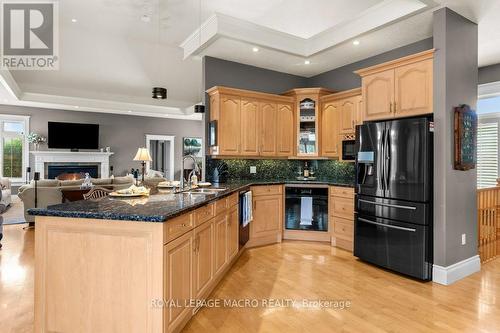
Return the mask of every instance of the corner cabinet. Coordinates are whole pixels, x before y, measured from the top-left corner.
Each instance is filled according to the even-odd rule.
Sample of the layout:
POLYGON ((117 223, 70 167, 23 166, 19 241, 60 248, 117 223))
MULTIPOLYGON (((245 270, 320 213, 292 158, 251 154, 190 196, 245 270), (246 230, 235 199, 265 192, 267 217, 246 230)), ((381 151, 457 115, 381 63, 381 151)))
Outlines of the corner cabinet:
POLYGON ((397 118, 429 114, 433 112, 433 56, 434 50, 430 50, 357 71, 355 72, 362 77, 363 117, 365 121, 397 118))
POLYGON ((273 185, 269 186, 254 186, 250 188, 253 194, 253 220, 250 224, 250 238, 247 244, 247 247, 257 246, 281 242, 282 236, 283 214, 284 207, 283 202, 284 194, 282 185, 273 185))
POLYGON ((267 157, 290 156, 294 155, 294 148, 293 141, 295 140, 294 129, 295 120, 293 110, 294 98, 287 96, 269 94, 245 90, 216 86, 207 91, 210 98, 210 121, 217 120, 217 147, 210 147, 210 155, 215 156, 238 157, 257 157, 262 156, 267 157))

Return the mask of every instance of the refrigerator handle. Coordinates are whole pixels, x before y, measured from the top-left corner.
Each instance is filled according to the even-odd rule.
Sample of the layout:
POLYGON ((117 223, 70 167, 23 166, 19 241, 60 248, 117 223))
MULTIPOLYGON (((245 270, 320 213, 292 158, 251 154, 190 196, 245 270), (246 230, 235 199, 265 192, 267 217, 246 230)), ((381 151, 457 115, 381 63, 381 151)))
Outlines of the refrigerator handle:
POLYGON ((384 184, 385 190, 389 190, 389 185, 390 165, 390 144, 389 140, 390 136, 390 130, 386 130, 384 144, 384 163, 383 161, 384 167, 384 184))
POLYGON ((385 142, 386 130, 384 129, 382 133, 382 137, 381 142, 379 153, 381 157, 380 159, 379 159, 381 163, 378 163, 377 168, 378 166, 377 173, 379 175, 381 175, 379 177, 381 185, 383 192, 385 189, 385 142))

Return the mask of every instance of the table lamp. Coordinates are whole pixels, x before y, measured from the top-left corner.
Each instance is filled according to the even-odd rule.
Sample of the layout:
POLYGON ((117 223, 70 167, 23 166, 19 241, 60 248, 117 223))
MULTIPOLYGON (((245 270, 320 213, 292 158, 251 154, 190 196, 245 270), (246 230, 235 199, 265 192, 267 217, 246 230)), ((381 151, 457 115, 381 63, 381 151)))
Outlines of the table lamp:
POLYGON ((138 148, 136 155, 133 160, 136 161, 140 161, 142 166, 142 183, 144 183, 145 172, 145 168, 146 162, 151 161, 152 161, 152 159, 147 148, 138 148))

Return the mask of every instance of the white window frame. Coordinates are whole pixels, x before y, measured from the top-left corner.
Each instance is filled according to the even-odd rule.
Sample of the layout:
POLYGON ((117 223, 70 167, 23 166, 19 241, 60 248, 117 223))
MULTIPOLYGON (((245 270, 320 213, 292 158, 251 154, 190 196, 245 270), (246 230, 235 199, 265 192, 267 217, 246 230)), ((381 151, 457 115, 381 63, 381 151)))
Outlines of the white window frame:
MULTIPOLYGON (((168 179, 170 180, 174 180, 175 170, 175 159, 174 161, 175 155, 174 151, 175 149, 175 136, 165 135, 158 135, 146 134, 146 147, 149 152, 150 148, 150 141, 154 140, 158 140, 169 141, 170 145, 169 167, 168 174, 169 172, 168 179)), ((150 169, 150 162, 146 162, 146 171, 147 173, 150 169)))
MULTIPOLYGON (((2 173, 2 178, 8 178, 13 185, 20 185, 26 183, 26 174, 25 170, 29 165, 29 144, 27 136, 30 130, 29 126, 30 120, 30 116, 12 115, 4 114, 0 114, 0 122, 24 122, 23 143, 22 169, 22 177, 18 178, 4 177, 2 173)), ((3 141, 0 145, 0 167, 3 172, 3 141)), ((2 126, 0 129, 0 138, 3 138, 4 131, 2 126)))

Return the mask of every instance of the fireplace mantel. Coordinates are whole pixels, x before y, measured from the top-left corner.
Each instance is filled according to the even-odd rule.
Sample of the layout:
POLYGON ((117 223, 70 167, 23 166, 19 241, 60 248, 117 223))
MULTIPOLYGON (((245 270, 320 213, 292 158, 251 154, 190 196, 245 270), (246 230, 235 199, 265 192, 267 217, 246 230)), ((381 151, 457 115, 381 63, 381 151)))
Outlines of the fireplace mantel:
POLYGON ((95 163, 100 165, 100 178, 109 178, 109 157, 115 153, 111 152, 89 151, 91 152, 84 151, 80 152, 62 151, 52 151, 48 150, 46 151, 31 151, 30 153, 34 156, 35 172, 39 172, 41 180, 46 178, 45 171, 45 163, 95 163))

